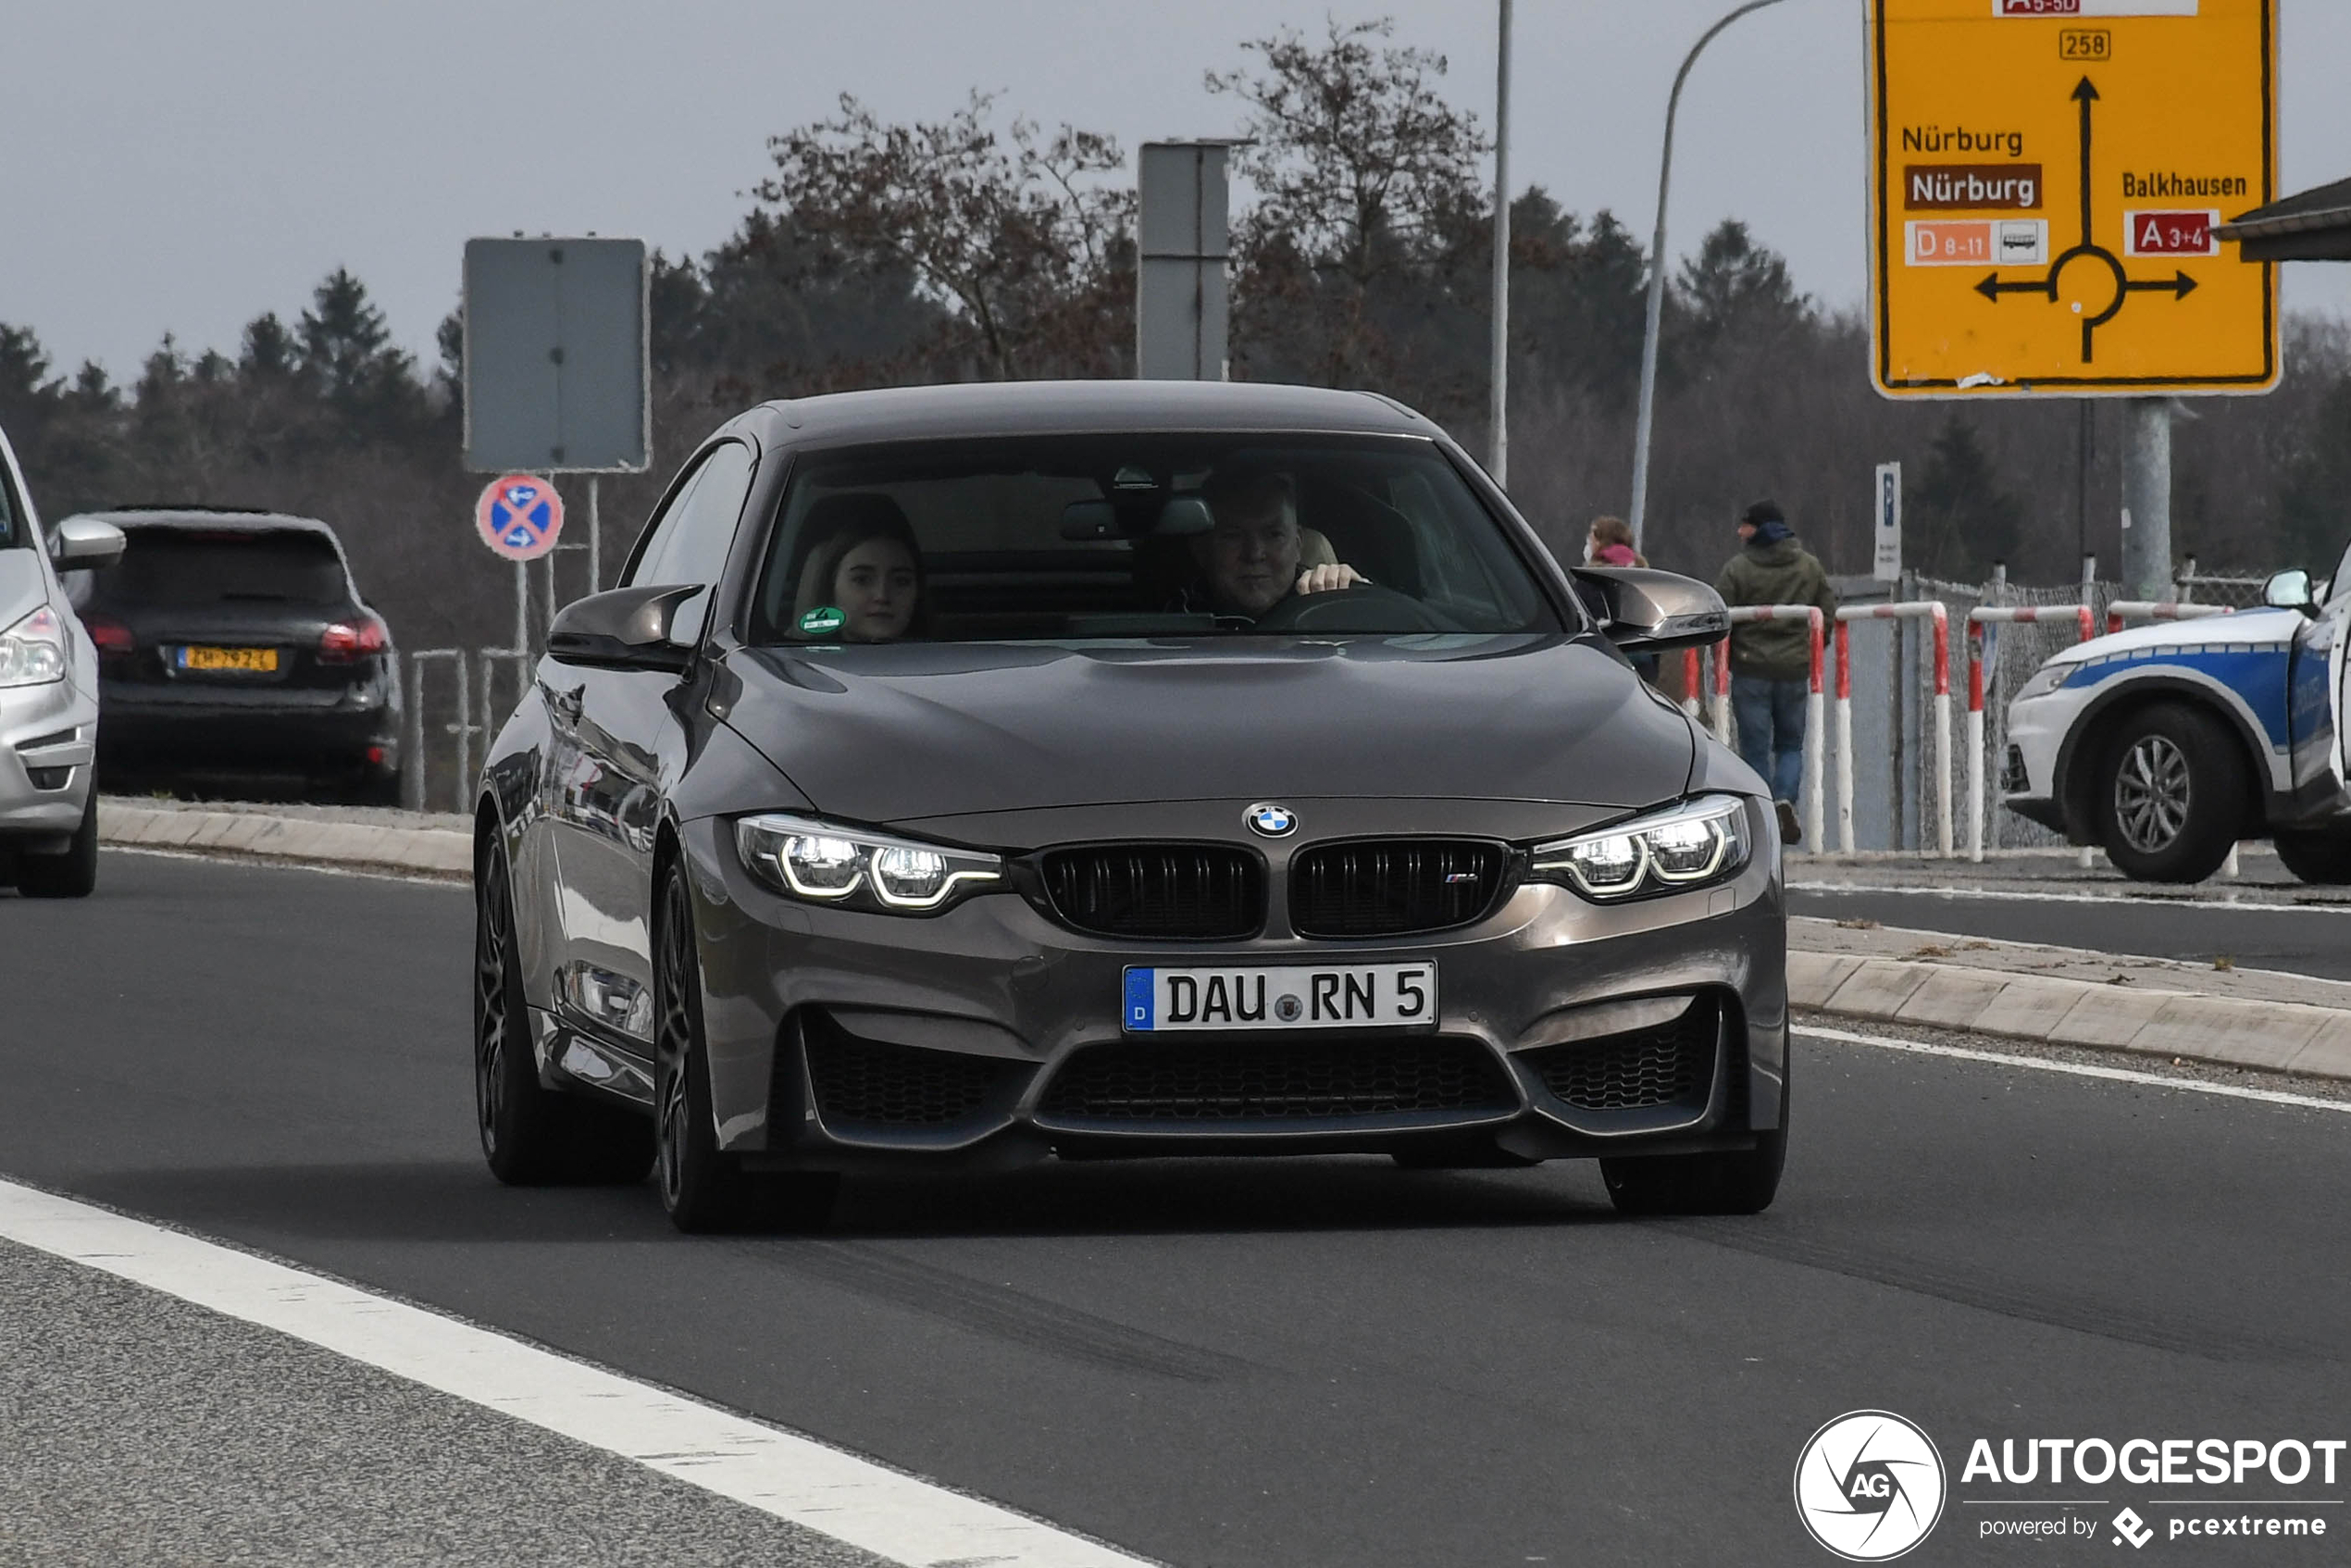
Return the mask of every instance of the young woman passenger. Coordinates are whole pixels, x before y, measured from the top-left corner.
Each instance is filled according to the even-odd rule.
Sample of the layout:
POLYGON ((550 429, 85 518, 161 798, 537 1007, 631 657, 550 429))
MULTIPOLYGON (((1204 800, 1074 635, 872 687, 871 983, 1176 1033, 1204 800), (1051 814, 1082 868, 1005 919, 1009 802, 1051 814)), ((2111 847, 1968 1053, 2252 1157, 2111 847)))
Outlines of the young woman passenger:
POLYGON ((813 504, 802 526, 809 541, 799 579, 790 625, 807 634, 838 636, 847 642, 885 642, 928 634, 927 582, 919 543, 902 508, 887 495, 848 492, 826 497, 813 504), (837 629, 811 617, 827 608, 840 614, 837 629))

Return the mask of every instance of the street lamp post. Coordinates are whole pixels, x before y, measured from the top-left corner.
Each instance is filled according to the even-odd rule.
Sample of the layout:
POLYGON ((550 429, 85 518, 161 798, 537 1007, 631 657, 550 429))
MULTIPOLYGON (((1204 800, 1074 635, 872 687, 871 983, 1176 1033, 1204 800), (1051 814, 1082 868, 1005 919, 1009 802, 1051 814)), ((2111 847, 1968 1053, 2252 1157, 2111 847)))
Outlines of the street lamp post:
POLYGON ((1713 38, 1740 18, 1780 0, 1748 0, 1718 19, 1692 46, 1676 73, 1669 98, 1661 163, 1660 189, 1649 263, 1650 268, 1636 436, 1636 449, 1629 516, 1636 551, 1640 549, 1644 535, 1649 453, 1653 418, 1654 393, 1666 269, 1667 209, 1674 123, 1683 84, 1699 55, 1713 38))
POLYGON ((1493 246, 1490 393, 1491 452, 1490 475, 1498 486, 1507 487, 1507 351, 1509 311, 1510 205, 1508 162, 1511 0, 1499 0, 1498 85, 1496 105, 1495 204, 1493 246))

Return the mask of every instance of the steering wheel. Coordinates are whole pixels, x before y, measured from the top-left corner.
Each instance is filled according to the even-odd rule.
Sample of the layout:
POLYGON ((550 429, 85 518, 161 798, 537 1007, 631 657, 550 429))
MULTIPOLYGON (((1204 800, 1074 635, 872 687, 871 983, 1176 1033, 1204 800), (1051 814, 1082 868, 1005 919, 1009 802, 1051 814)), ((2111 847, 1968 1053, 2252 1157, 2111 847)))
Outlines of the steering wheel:
POLYGON ((1307 594, 1294 594, 1273 606, 1249 628, 1260 635, 1297 632, 1327 632, 1389 635, 1460 631, 1460 628, 1412 596, 1380 585, 1360 582, 1349 588, 1307 594))

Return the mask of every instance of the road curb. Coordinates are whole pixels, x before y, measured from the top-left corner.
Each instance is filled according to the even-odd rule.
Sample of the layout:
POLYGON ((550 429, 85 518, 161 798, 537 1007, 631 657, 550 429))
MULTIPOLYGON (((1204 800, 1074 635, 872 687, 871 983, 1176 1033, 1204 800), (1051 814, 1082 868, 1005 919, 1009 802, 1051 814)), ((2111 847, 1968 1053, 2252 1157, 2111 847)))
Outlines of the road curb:
POLYGON ((2122 1051, 2313 1076, 2351 1079, 2351 1012, 2303 1003, 2240 999, 1926 962, 1791 951, 1787 960, 1790 1002, 1796 1006, 1847 1017, 1962 1030, 2063 1045, 2122 1051))
POLYGON ((467 833, 443 828, 268 815, 264 814, 142 805, 134 803, 102 798, 97 815, 100 842, 118 846, 178 850, 223 856, 397 872, 461 880, 472 875, 472 842, 467 833))

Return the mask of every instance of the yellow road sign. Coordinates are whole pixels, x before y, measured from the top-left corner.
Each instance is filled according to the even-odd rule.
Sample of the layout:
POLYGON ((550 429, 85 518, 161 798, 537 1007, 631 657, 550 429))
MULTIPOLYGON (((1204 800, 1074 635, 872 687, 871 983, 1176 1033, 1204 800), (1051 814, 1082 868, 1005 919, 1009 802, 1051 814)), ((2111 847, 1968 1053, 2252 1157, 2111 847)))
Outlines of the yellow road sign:
POLYGON ((2274 196, 2276 0, 1867 0, 1872 113, 1872 312, 1874 380, 1887 396, 2268 392, 2281 365, 2274 265, 2244 263, 2213 227, 2274 196))

